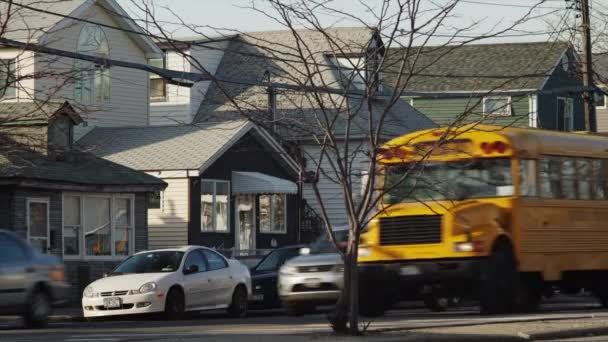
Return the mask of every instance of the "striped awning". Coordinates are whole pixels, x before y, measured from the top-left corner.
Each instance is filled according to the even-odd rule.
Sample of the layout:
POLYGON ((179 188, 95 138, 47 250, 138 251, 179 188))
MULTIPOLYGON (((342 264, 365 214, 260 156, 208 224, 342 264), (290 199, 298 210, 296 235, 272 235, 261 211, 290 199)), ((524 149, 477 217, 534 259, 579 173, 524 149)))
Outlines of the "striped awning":
POLYGON ((256 172, 242 172, 232 171, 232 194, 297 194, 298 190, 296 183, 288 180, 256 172))

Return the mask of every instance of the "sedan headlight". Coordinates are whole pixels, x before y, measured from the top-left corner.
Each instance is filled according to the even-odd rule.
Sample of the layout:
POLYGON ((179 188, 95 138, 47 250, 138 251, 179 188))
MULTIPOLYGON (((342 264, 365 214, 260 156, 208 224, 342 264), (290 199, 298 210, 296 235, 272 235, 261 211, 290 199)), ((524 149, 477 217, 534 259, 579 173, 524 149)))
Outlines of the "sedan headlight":
POLYGON ((91 286, 87 286, 83 292, 83 296, 89 298, 97 297, 99 295, 95 293, 93 288, 91 286))
POLYGON ((153 282, 148 282, 150 283, 146 283, 139 288, 138 292, 141 294, 152 292, 154 292, 157 288, 157 284, 153 282))
POLYGON ((297 268, 294 266, 289 265, 285 265, 280 268, 280 274, 288 275, 297 273, 297 268))

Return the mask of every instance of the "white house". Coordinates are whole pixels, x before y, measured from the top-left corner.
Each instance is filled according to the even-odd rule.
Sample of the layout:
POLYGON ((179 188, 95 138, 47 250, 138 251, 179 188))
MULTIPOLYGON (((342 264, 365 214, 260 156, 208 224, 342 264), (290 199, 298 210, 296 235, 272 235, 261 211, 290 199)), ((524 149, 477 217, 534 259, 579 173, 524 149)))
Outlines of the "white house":
MULTIPOLYGON (((4 94, 1 101, 28 102, 34 99, 58 101, 67 100, 77 109, 86 122, 76 128, 76 139, 93 127, 144 126, 150 123, 149 106, 149 77, 147 72, 128 68, 101 65, 77 60, 10 48, 0 48, 0 72, 4 79, 14 78, 18 81, 15 87, 10 87, 4 94)), ((148 60, 161 57, 163 53, 156 45, 114 0, 78 0, 46 1, 18 0, 9 8, 6 2, 0 3, 0 15, 3 21, 8 19, 8 29, 0 35, 4 38, 42 45, 46 47, 89 54, 116 60, 145 64, 148 60), (42 10, 46 13, 23 7, 22 5, 42 10)))

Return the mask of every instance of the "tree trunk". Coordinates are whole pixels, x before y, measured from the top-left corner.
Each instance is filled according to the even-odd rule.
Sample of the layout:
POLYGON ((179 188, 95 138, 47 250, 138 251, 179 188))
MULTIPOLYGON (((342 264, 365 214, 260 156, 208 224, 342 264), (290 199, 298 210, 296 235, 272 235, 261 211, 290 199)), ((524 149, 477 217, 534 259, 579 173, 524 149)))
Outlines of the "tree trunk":
POLYGON ((354 336, 359 334, 359 301, 359 292, 358 294, 359 287, 357 263, 357 255, 358 243, 357 234, 353 234, 355 236, 349 240, 348 257, 350 266, 349 279, 349 302, 348 300, 349 308, 349 334, 354 336))

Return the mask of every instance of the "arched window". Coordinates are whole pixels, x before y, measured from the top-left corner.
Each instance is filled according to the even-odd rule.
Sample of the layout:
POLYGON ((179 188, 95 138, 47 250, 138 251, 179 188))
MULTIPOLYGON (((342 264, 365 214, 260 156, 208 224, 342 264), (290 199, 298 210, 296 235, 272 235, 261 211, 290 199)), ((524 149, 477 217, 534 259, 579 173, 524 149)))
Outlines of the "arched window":
MULTIPOLYGON (((75 100, 85 104, 94 103, 108 103, 110 100, 110 71, 109 66, 78 60, 75 64, 76 78, 75 83, 74 94, 75 100)), ((107 37, 105 33, 99 26, 92 24, 87 24, 82 27, 78 40, 77 52, 84 53, 101 57, 109 57, 109 45, 107 37)))

